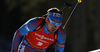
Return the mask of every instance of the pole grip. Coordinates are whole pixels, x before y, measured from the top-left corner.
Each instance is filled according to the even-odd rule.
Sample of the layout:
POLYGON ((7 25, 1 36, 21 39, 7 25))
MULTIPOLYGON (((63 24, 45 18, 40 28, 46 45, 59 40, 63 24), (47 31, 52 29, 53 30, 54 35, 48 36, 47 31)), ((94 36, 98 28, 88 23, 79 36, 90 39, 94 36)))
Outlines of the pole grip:
POLYGON ((61 11, 63 11, 66 7, 70 8, 72 6, 70 4, 66 3, 65 3, 60 10, 61 11))

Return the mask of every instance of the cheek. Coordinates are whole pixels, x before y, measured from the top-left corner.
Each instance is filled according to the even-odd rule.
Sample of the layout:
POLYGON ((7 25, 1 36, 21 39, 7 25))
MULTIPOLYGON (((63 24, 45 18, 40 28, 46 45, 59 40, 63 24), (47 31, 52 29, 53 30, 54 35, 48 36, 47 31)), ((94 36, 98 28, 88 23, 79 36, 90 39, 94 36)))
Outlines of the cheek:
POLYGON ((48 24, 48 28, 50 29, 54 26, 52 24, 48 24))
POLYGON ((58 30, 59 27, 61 26, 57 27, 58 30))
POLYGON ((48 30, 51 29, 51 24, 50 23, 46 23, 47 28, 48 30))
POLYGON ((52 24, 48 24, 52 27, 54 26, 52 24))
POLYGON ((49 22, 48 21, 48 26, 51 27, 53 27, 53 25, 49 22))

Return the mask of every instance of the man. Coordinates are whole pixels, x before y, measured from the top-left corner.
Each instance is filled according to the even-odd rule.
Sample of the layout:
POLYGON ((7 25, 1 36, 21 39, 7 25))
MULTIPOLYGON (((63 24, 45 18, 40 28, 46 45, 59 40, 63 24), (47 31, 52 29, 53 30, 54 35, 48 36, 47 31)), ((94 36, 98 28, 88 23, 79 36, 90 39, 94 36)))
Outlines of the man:
POLYGON ((46 20, 44 17, 36 17, 29 20, 16 31, 13 38, 12 45, 12 50, 10 51, 15 52, 51 52, 54 50, 51 48, 55 47, 55 50, 53 51, 58 52, 63 52, 64 50, 65 43, 66 39, 66 35, 65 31, 61 28, 62 18, 62 13, 59 9, 55 8, 51 8, 47 11, 47 15, 46 18, 47 16, 46 20))

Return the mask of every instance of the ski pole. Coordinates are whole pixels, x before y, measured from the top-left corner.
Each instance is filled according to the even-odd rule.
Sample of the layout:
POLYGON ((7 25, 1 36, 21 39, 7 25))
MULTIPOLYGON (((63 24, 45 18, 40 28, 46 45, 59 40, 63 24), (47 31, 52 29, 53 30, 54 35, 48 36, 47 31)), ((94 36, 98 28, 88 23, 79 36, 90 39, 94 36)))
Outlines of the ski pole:
POLYGON ((82 2, 82 0, 78 0, 78 1, 73 9, 66 22, 63 27, 63 30, 65 28, 69 21, 73 13, 78 5, 78 4, 82 2))

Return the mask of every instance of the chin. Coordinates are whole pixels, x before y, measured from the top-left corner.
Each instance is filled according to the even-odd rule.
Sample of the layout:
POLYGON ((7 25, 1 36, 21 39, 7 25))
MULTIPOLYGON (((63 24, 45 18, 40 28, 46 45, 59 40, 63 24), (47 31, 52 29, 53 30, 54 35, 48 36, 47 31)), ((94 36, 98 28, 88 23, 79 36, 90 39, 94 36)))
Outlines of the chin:
POLYGON ((51 31, 51 33, 54 33, 56 31, 51 31))
POLYGON ((55 33, 53 31, 49 31, 51 33, 55 33))

